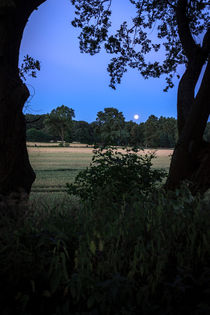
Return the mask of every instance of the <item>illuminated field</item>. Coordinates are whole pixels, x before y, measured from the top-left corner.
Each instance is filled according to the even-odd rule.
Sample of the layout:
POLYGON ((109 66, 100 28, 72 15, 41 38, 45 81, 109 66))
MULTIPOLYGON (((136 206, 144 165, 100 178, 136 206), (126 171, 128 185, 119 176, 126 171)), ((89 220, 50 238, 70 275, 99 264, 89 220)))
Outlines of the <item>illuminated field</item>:
MULTIPOLYGON (((32 197, 38 196, 38 195, 45 198, 50 193, 51 197, 53 192, 57 194, 65 194, 66 184, 72 182, 79 171, 85 168, 90 164, 93 154, 92 149, 85 146, 81 147, 78 146, 71 147, 30 147, 28 148, 30 160, 37 177, 32 187, 32 197)), ((153 150, 144 150, 144 153, 153 152, 155 151, 157 157, 153 161, 153 167, 158 168, 163 168, 167 170, 169 166, 170 160, 170 156, 174 150, 168 149, 153 150)))

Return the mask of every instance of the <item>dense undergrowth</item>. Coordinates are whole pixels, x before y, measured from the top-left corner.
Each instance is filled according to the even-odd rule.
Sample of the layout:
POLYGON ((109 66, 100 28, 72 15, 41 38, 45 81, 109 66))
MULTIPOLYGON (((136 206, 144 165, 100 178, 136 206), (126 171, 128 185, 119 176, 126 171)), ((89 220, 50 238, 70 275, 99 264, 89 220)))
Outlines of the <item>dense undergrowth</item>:
POLYGON ((192 196, 185 183, 178 191, 168 193, 164 192, 159 185, 163 175, 162 171, 151 170, 151 156, 137 158, 135 153, 129 152, 123 156, 110 149, 104 153, 97 150, 91 168, 78 175, 74 185, 68 185, 69 192, 80 196, 81 200, 79 204, 60 205, 55 207, 20 208, 18 217, 9 215, 8 211, 1 211, 0 226, 0 314, 36 315, 40 314, 59 315, 99 314, 106 315, 128 314, 163 315, 189 314, 193 315, 210 313, 210 304, 209 300, 210 288, 210 212, 209 205, 198 196, 192 196))

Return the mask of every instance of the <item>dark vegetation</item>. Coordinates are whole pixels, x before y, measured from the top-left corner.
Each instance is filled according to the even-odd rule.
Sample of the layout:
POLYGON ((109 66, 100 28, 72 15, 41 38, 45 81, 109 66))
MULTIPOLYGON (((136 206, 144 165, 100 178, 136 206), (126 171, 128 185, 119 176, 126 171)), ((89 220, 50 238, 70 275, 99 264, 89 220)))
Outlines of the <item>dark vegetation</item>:
MULTIPOLYGON (((0 31, 3 36, 0 45, 1 54, 0 63, 0 191, 0 313, 4 315, 67 314, 132 314, 171 315, 188 314, 197 315, 210 313, 209 295, 210 291, 210 221, 209 202, 197 193, 204 193, 210 186, 210 144, 205 142, 205 131, 210 111, 210 71, 209 54, 210 50, 209 1, 167 0, 130 1, 136 10, 136 15, 129 24, 125 21, 113 35, 109 33, 112 0, 71 0, 77 11, 72 25, 82 29, 79 37, 81 51, 94 54, 100 51, 103 41, 106 51, 114 56, 108 68, 111 78, 110 87, 115 87, 129 67, 138 69, 144 78, 166 76, 167 89, 173 86, 173 76, 177 75, 177 67, 181 64, 186 64, 186 70, 180 81, 178 91, 178 136, 165 191, 158 185, 163 174, 150 170, 150 158, 138 159, 128 153, 124 158, 110 151, 106 154, 99 153, 90 169, 78 175, 74 185, 69 185, 69 193, 73 193, 80 197, 78 206, 70 205, 52 209, 28 208, 27 201, 21 200, 23 191, 28 197, 35 177, 28 158, 26 146, 25 121, 22 110, 29 96, 29 91, 21 79, 24 75, 24 69, 18 69, 20 43, 25 26, 30 16, 45 0, 10 0, 1 2, 0 12, 1 16, 0 31), (163 48, 165 53, 163 62, 144 57, 151 52, 156 52, 163 48), (204 74, 197 95, 194 89, 203 70, 204 74), (130 187, 136 192, 131 196, 130 187), (89 194, 85 196, 85 189, 89 189, 89 194), (130 177, 131 181, 125 182, 125 178, 130 177), (96 187, 94 179, 101 185, 96 187)), ((126 134, 126 130, 120 128, 121 136, 119 137, 118 127, 122 125, 122 114, 118 115, 117 127, 110 131, 104 122, 106 118, 102 112, 94 124, 101 131, 95 136, 104 135, 100 140, 104 145, 120 141, 126 134)), ((26 56, 26 72, 32 68, 32 77, 40 66, 38 62, 26 56)), ((145 131, 147 140, 153 141, 145 131)), ((140 135, 142 130, 136 126, 140 135)))
POLYGON ((129 204, 129 202, 134 202, 135 198, 140 195, 144 196, 153 190, 158 182, 160 183, 166 175, 166 172, 162 170, 157 170, 151 169, 152 164, 152 160, 155 156, 154 154, 148 155, 137 155, 138 149, 133 152, 130 150, 126 150, 126 152, 119 152, 117 148, 107 148, 104 153, 103 149, 93 150, 94 154, 89 168, 81 172, 76 176, 74 184, 67 184, 69 194, 73 194, 79 196, 83 201, 90 200, 94 202, 96 200, 100 200, 101 204, 113 205, 115 203, 119 206, 123 204, 129 204))
POLYGON ((183 184, 181 188, 169 193, 162 190, 160 182, 165 174, 160 170, 151 170, 151 163, 153 156, 138 156, 130 150, 123 156, 112 148, 107 151, 96 150, 93 158, 92 165, 78 175, 73 185, 68 185, 70 194, 75 194, 81 198, 78 204, 68 204, 53 208, 29 208, 23 203, 10 205, 10 211, 1 199, 0 242, 0 313, 4 315, 33 315, 107 314, 177 315, 184 314, 198 315, 209 314, 210 310, 209 294, 210 290, 210 219, 209 204, 199 197, 192 196, 187 183, 183 184))
MULTIPOLYGON (((137 123, 133 121, 125 121, 123 114, 114 108, 105 108, 103 112, 98 112, 96 121, 90 123, 83 121, 70 120, 69 125, 64 134, 63 140, 69 142, 78 142, 86 144, 120 145, 142 146, 143 147, 155 148, 159 147, 166 148, 174 148, 176 144, 178 137, 177 121, 175 118, 157 117, 155 115, 151 115, 146 122, 137 123)), ((48 115, 47 114, 39 115, 26 114, 25 117, 27 124, 26 123, 27 132, 26 130, 27 141, 38 142, 44 142, 60 140, 62 139, 56 128, 49 128, 46 122, 48 115)), ((205 141, 210 142, 210 123, 208 122, 205 130, 204 137, 205 141)))
POLYGON ((171 148, 175 146, 177 138, 177 123, 175 118, 170 118, 160 117, 159 119, 153 115, 150 116, 145 123, 138 123, 131 121, 125 121, 123 114, 114 108, 105 108, 103 112, 98 112, 96 121, 90 123, 83 121, 70 120, 66 130, 64 127, 63 137, 59 136, 57 126, 49 128, 48 117, 50 115, 36 115, 26 114, 27 130, 26 134, 27 136, 27 141, 47 142, 51 140, 64 140, 68 142, 77 142, 89 144, 100 144, 104 146, 109 145, 126 145, 148 147, 156 148, 159 147, 171 148))

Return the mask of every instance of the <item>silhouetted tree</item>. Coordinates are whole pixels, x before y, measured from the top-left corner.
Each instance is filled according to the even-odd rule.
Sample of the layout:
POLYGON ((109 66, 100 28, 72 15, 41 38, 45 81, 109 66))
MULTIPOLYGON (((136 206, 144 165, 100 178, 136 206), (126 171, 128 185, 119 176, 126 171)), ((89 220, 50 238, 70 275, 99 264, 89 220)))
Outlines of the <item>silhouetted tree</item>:
POLYGON ((177 139, 177 122, 175 118, 166 118, 161 116, 159 119, 158 123, 159 125, 159 145, 157 146, 164 147, 175 147, 175 146, 177 139))
MULTIPOLYGON (((129 133, 130 134, 129 143, 131 145, 138 146, 142 146, 142 148, 145 144, 145 124, 143 123, 138 124, 131 121, 132 122, 128 122, 129 124, 133 123, 129 133)), ((127 124, 125 125, 128 126, 127 124)))
POLYGON ((128 133, 126 132, 125 125, 125 119, 122 113, 118 111, 118 109, 111 107, 109 108, 104 108, 104 111, 101 111, 97 113, 97 119, 96 117, 97 127, 97 131, 100 135, 103 145, 110 145, 108 144, 115 145, 120 145, 124 138, 125 141, 126 136, 129 137, 128 133))
POLYGON ((53 139, 53 137, 42 130, 34 129, 36 128, 31 128, 26 131, 26 137, 27 141, 36 142, 48 142, 53 139))
POLYGON ((0 43, 0 149, 0 194, 8 195, 13 192, 24 192, 29 193, 33 182, 35 178, 35 174, 30 164, 26 147, 26 132, 25 119, 22 110, 26 101, 29 96, 29 92, 26 86, 20 78, 20 71, 18 67, 19 59, 19 51, 22 37, 25 26, 31 14, 44 0, 30 0, 26 1, 22 0, 0 0, 0 32, 1 36, 0 43))
POLYGON ((26 126, 27 131, 29 129, 34 128, 38 130, 44 129, 45 127, 45 126, 44 122, 46 118, 46 114, 39 115, 29 114, 25 114, 26 126))
POLYGON ((147 120, 144 125, 144 129, 145 143, 146 147, 155 148, 159 146, 159 124, 158 119, 155 115, 151 115, 147 120))
POLYGON ((94 142, 91 125, 88 122, 84 121, 73 121, 72 132, 72 136, 74 141, 77 141, 83 143, 89 144, 93 144, 94 142))
POLYGON ((59 107, 56 107, 58 108, 52 110, 50 114, 47 115, 45 122, 46 126, 48 127, 50 131, 56 135, 59 135, 61 141, 64 142, 66 136, 70 134, 72 126, 72 118, 75 117, 74 111, 73 109, 63 105, 59 107))

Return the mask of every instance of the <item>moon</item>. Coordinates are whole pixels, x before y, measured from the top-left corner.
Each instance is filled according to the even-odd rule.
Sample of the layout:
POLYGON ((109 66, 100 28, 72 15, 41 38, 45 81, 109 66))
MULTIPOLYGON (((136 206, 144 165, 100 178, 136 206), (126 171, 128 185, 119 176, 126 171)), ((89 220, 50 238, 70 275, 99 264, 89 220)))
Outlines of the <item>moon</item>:
POLYGON ((139 115, 137 114, 135 114, 134 117, 135 120, 138 120, 139 119, 139 115))

